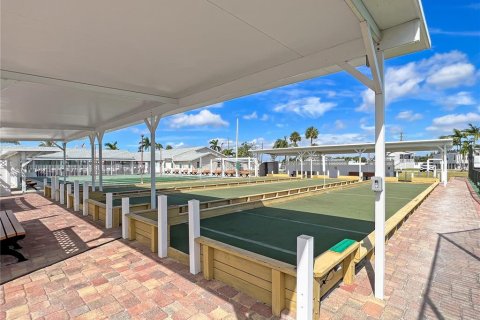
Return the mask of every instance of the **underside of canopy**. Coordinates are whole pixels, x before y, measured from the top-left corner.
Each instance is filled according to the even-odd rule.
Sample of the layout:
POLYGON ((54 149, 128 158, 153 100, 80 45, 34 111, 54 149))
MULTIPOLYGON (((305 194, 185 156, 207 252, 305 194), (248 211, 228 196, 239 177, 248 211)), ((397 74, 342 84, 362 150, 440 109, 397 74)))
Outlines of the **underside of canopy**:
MULTIPOLYGON (((335 154, 366 153, 371 153, 375 152, 375 143, 359 143, 357 144, 322 145, 316 146, 294 147, 258 150, 252 151, 257 154, 282 155, 298 155, 302 153, 335 154)), ((453 146, 453 139, 435 139, 433 140, 401 141, 395 142, 385 142, 385 149, 387 153, 394 152, 421 151, 437 151, 442 148, 453 146)))
POLYGON ((83 137, 94 131, 100 132, 116 129, 142 121, 152 114, 166 116, 268 89, 340 71, 345 62, 354 67, 366 64, 367 53, 359 23, 366 22, 374 39, 387 58, 407 54, 431 47, 420 0, 304 0, 300 1, 282 0, 245 1, 225 0, 145 0, 133 2, 124 0, 87 1, 14 1, 2 0, 1 23, 1 117, 0 139, 5 140, 71 140, 83 137))

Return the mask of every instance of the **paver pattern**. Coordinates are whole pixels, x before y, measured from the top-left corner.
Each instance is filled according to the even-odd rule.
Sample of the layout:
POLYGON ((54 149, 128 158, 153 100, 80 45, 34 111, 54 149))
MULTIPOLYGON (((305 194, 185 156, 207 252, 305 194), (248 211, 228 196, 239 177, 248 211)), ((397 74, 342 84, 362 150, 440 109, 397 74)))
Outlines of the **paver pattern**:
MULTIPOLYGON (((270 308, 218 281, 205 281, 201 274, 196 276, 189 274, 187 267, 171 259, 159 259, 146 248, 134 242, 115 240, 58 262, 0 286, 0 319, 195 319, 272 319, 270 308)), ((473 201, 464 180, 453 180, 446 188, 438 187, 432 194, 389 241, 387 247, 385 300, 380 302, 372 297, 373 272, 371 264, 367 261, 358 271, 355 284, 349 286, 341 284, 322 300, 320 319, 477 319, 480 312, 480 206, 473 201)), ((37 195, 26 195, 21 202, 28 206, 19 215, 26 224, 29 219, 65 220, 69 214, 80 223, 87 221, 37 195), (27 212, 41 210, 44 218, 34 218, 41 213, 31 214, 27 212)), ((11 205, 15 198, 4 201, 6 206, 11 205)), ((286 313, 281 318, 290 319, 294 316, 286 313)))
POLYGON ((67 209, 36 193, 29 193, 24 195, 2 198, 0 204, 0 210, 12 210, 27 232, 27 237, 19 242, 23 249, 19 250, 29 260, 21 263, 16 263, 16 259, 11 256, 1 256, 1 283, 60 261, 94 247, 119 238, 121 231, 117 229, 103 230, 101 225, 94 222, 89 217, 84 217, 79 213, 75 214, 67 209))

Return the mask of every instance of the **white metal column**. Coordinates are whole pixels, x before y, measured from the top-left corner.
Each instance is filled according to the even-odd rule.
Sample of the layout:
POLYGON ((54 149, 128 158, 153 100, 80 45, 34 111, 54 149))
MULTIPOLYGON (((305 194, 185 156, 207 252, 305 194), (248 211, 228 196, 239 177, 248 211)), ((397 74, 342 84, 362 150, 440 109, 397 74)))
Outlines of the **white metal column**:
POLYGON ((92 191, 95 191, 95 133, 93 133, 89 135, 89 137, 91 148, 91 171, 90 169, 92 187, 92 191))
POLYGON ((102 147, 104 133, 103 131, 101 132, 97 132, 98 147, 98 151, 99 171, 99 190, 102 191, 103 191, 103 145, 102 147))
POLYGON ((151 186, 151 209, 156 208, 156 164, 155 159, 156 151, 155 132, 158 126, 160 119, 160 115, 151 115, 151 117, 144 120, 149 130, 151 135, 150 140, 150 164, 151 186))
POLYGON ((448 181, 448 172, 447 167, 448 169, 447 160, 447 145, 445 145, 443 151, 443 173, 442 171, 443 177, 443 182, 444 186, 446 186, 448 181))
POLYGON ((381 90, 375 93, 375 176, 382 178, 382 191, 376 192, 375 205, 375 290, 374 294, 377 299, 384 299, 385 257, 385 114, 384 74, 384 58, 383 51, 379 50, 375 53, 381 84, 381 90))
POLYGON ((66 184, 66 178, 67 174, 66 169, 67 171, 66 162, 66 142, 63 142, 62 146, 63 154, 63 184, 66 184))

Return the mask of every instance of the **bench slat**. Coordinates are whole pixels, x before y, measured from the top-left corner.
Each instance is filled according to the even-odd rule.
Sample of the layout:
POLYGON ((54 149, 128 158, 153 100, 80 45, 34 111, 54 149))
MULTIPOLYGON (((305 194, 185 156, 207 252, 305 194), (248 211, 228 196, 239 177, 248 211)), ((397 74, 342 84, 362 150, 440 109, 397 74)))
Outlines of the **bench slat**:
POLYGON ((16 235, 16 233, 13 227, 8 218, 6 211, 1 211, 0 214, 0 219, 6 234, 7 238, 15 237, 16 235))
POLYGON ((0 240, 4 240, 6 239, 6 235, 3 227, 3 223, 1 223, 0 228, 0 240))
POLYGON ((26 233, 23 227, 18 220, 11 210, 7 210, 7 215, 12 225, 16 232, 17 236, 24 235, 26 233))

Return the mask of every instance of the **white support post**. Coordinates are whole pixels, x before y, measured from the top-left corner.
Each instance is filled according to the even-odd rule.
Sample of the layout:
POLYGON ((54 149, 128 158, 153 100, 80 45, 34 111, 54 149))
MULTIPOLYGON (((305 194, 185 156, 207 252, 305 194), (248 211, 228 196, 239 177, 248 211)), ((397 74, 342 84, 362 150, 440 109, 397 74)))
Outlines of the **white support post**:
MULTIPOLYGON (((385 262, 385 177, 385 115, 384 74, 384 58, 383 51, 380 50, 376 52, 376 66, 378 71, 380 91, 375 91, 375 176, 382 178, 382 191, 375 193, 375 281, 375 290, 374 294, 376 298, 383 300, 384 296, 385 262)), ((373 70, 374 82, 375 80, 375 73, 373 70)))
MULTIPOLYGON (((89 137, 91 148, 91 167, 90 171, 91 177, 92 189, 94 192, 95 188, 95 133, 93 133, 89 135, 89 137)), ((88 163, 87 166, 88 168, 88 163)))
POLYGON ((189 236, 189 259, 190 273, 194 274, 198 274, 200 271, 200 267, 201 263, 200 258, 200 244, 196 242, 196 238, 200 236, 200 206, 198 200, 189 200, 188 203, 188 214, 189 236))
POLYGON ((157 224, 158 235, 157 240, 158 238, 158 255, 161 259, 167 257, 168 241, 168 200, 166 195, 158 195, 158 216, 157 220, 158 226, 157 224))
POLYGON ((224 177, 225 177, 225 162, 223 158, 222 157, 221 168, 222 172, 221 176, 224 177))
POLYGON ((83 216, 88 216, 88 207, 89 189, 89 183, 88 181, 84 181, 83 184, 83 216))
POLYGON ((55 183, 55 199, 58 203, 60 200, 60 191, 59 193, 60 185, 60 176, 56 176, 55 183))
POLYGON ((155 142, 156 134, 156 130, 158 126, 160 120, 160 116, 155 115, 151 115, 151 117, 144 120, 150 132, 150 145, 151 143, 150 152, 150 164, 151 186, 151 200, 150 207, 152 210, 156 208, 156 150, 156 140, 155 142))
POLYGON ((74 211, 79 211, 79 205, 80 201, 79 196, 79 180, 75 180, 74 183, 74 211))
POLYGON ((300 160, 301 167, 300 172, 302 180, 303 178, 303 157, 301 157, 300 160))
POLYGON ((445 188, 448 182, 448 172, 447 167, 448 169, 447 151, 447 147, 445 144, 443 151, 443 186, 444 184, 445 188))
POLYGON ((66 190, 67 196, 66 200, 66 204, 67 208, 71 208, 72 206, 71 202, 71 198, 70 196, 72 193, 72 187, 71 183, 70 183, 65 186, 67 187, 66 190))
POLYGON ((99 190, 102 191, 103 191, 103 144, 102 146, 104 133, 102 130, 101 132, 97 132, 98 148, 98 152, 99 172, 99 190))
POLYGON ((24 173, 23 172, 23 167, 22 170, 22 181, 21 185, 22 189, 22 193, 25 194, 26 192, 26 178, 24 173))
POLYGON ((310 170, 311 178, 313 178, 313 155, 311 155, 310 162, 310 170))
POLYGON ((210 162, 210 174, 212 177, 213 173, 213 159, 211 159, 210 162))
POLYGON ((131 212, 129 212, 130 210, 129 199, 128 197, 124 197, 123 199, 122 197, 122 237, 123 239, 127 239, 128 238, 129 220, 127 216, 125 216, 131 212))
POLYGON ((63 155, 63 184, 66 184, 67 171, 66 162, 66 147, 67 143, 65 142, 64 141, 62 145, 63 155))
POLYGON ((55 200, 55 195, 56 191, 55 189, 56 185, 55 178, 56 178, 55 176, 51 176, 51 186, 50 184, 51 190, 51 200, 55 200))
POLYGON ((48 185, 48 179, 46 178, 43 179, 43 183, 44 197, 46 193, 46 188, 48 185))
POLYGON ((258 177, 259 175, 259 162, 256 158, 255 161, 255 165, 254 163, 255 167, 255 177, 258 177))
POLYGON ((297 294, 297 299, 296 318, 304 320, 313 320, 313 273, 314 255, 313 257, 314 249, 314 238, 306 235, 297 236, 297 279, 296 284, 297 294))
POLYGON ((59 191, 60 189, 60 196, 59 194, 60 200, 60 204, 64 205, 65 203, 65 185, 66 184, 62 183, 60 185, 59 191))
POLYGON ((112 228, 113 218, 113 194, 111 193, 106 193, 106 218, 105 227, 108 229, 112 228))

